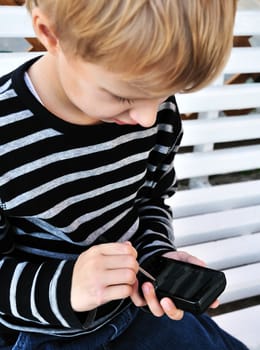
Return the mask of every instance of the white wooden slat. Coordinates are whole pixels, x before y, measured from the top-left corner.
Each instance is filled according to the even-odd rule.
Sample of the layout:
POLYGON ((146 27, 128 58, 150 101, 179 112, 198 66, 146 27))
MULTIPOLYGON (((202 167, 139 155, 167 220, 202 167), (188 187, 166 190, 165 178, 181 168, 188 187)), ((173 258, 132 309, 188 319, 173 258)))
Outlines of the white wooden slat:
POLYGON ((44 53, 36 52, 18 52, 16 53, 0 53, 0 76, 4 75, 9 72, 13 70, 25 62, 39 55, 41 55, 44 53))
POLYGON ((205 112, 212 111, 242 109, 249 108, 260 107, 260 83, 255 83, 251 84, 239 84, 220 86, 212 86, 208 87, 196 92, 190 93, 180 94, 176 94, 176 97, 180 112, 182 113, 205 112))
POLYGON ((179 180, 195 177, 222 174, 226 174, 235 172, 246 171, 260 168, 260 145, 256 145, 254 146, 249 146, 228 148, 205 152, 201 152, 181 153, 177 154, 175 162, 176 173, 179 180))
POLYGON ((233 147, 234 148, 223 149, 206 152, 180 153, 176 155, 175 166, 177 176, 179 180, 195 177, 219 174, 224 174, 249 170, 260 168, 260 145, 254 145, 256 146, 233 147))
POLYGON ((260 47, 236 47, 232 49, 231 54, 227 63, 227 64, 224 69, 224 73, 230 74, 247 73, 256 73, 260 72, 260 47))
POLYGON ((217 316, 214 317, 214 320, 223 328, 228 332, 240 340, 247 345, 250 350, 260 350, 260 339, 259 335, 260 331, 260 325, 259 321, 260 317, 260 305, 256 305, 258 306, 254 306, 240 310, 217 316))
POLYGON ((260 11, 258 10, 238 10, 236 16, 234 30, 234 35, 243 35, 241 36, 248 35, 260 35, 260 25, 259 27, 260 19, 260 11))
POLYGON ((233 141, 242 140, 256 139, 260 138, 260 114, 255 113, 251 115, 246 115, 234 117, 221 117, 214 119, 183 120, 183 124, 184 134, 182 141, 181 146, 185 146, 196 145, 207 143, 214 143, 229 142, 233 141))
POLYGON ((19 37, 36 37, 32 27, 30 16, 25 7, 23 6, 0 6, 0 37, 19 37))
POLYGON ((225 292, 219 297, 220 303, 226 303, 234 301, 248 298, 260 295, 260 263, 258 263, 242 266, 230 269, 224 271, 227 281, 227 286, 225 292), (243 276, 243 284, 241 281, 241 276, 243 276))
POLYGON ((260 231, 260 205, 256 205, 251 207, 231 209, 221 212, 217 212, 192 216, 183 218, 178 218, 174 220, 175 243, 177 247, 189 246, 203 242, 208 242, 220 239, 228 238, 260 231))
MULTIPOLYGON (((246 265, 251 263, 260 262, 260 233, 256 233, 254 234, 244 235, 210 242, 186 246, 184 249, 193 255, 199 257, 207 263, 210 267, 218 269, 222 269, 239 266, 240 265, 246 265)), ((259 270, 259 295, 260 293, 260 268, 259 270)))
POLYGON ((184 190, 179 190, 176 194, 166 201, 168 205, 173 208, 175 218, 195 215, 234 208, 260 204, 260 180, 248 181, 207 187, 184 190))

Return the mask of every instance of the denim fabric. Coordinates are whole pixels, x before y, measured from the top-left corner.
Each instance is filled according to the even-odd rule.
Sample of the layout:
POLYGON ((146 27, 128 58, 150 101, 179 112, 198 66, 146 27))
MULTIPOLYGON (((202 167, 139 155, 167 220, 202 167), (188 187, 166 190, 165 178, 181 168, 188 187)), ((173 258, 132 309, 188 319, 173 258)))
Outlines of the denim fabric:
POLYGON ((247 347, 218 327, 207 315, 197 316, 187 313, 181 321, 174 321, 166 317, 157 318, 148 313, 142 311, 138 311, 135 307, 130 307, 108 324, 91 334, 81 336, 67 339, 45 335, 38 334, 20 333, 14 346, 0 345, 0 350, 80 350, 161 350, 248 350, 247 347))
POLYGON ((236 339, 231 336, 218 327, 212 319, 206 315, 196 316, 186 312, 184 318, 180 321, 172 321, 168 317, 156 318, 147 313, 139 313, 135 321, 129 327, 124 334, 113 341, 104 349, 113 350, 124 350, 128 349, 149 350, 248 350, 248 348, 236 339))

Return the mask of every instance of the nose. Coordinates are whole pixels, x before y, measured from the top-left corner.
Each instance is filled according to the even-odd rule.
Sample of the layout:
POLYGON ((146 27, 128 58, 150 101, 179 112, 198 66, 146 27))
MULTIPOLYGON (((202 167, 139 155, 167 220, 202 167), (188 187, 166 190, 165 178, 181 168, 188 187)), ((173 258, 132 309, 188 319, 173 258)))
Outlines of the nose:
POLYGON ((162 101, 158 99, 154 100, 151 100, 141 101, 134 106, 129 112, 130 116, 135 122, 144 127, 151 127, 155 123, 157 116, 158 109, 158 105, 162 101))

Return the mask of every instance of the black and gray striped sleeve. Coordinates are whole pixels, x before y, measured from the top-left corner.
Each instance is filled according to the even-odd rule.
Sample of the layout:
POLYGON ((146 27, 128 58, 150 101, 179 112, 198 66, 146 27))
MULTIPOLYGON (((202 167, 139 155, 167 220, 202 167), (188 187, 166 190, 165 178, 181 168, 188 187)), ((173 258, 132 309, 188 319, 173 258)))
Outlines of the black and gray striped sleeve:
POLYGON ((172 210, 165 204, 165 200, 175 193, 177 185, 177 181, 175 171, 173 164, 175 155, 179 148, 183 132, 180 117, 176 103, 175 98, 172 96, 160 106, 159 113, 160 123, 157 138, 157 143, 150 155, 148 167, 146 184, 140 194, 138 202, 138 208, 140 220, 140 224, 136 246, 138 250, 139 260, 141 263, 145 260, 154 255, 160 255, 169 251, 175 250, 174 239, 172 210))
POLYGON ((46 327, 50 333, 55 327, 62 328, 82 328, 81 324, 67 301, 71 298, 69 294, 72 272, 74 263, 72 261, 60 260, 54 260, 41 263, 36 263, 25 261, 21 261, 17 258, 11 257, 12 241, 12 233, 7 221, 2 213, 1 217, 0 246, 1 261, 0 259, 0 280, 5 282, 1 285, 0 313, 5 316, 5 326, 13 328, 14 322, 19 330, 34 328, 37 324, 43 328, 46 327), (8 324, 8 314, 12 318, 11 325, 8 324))

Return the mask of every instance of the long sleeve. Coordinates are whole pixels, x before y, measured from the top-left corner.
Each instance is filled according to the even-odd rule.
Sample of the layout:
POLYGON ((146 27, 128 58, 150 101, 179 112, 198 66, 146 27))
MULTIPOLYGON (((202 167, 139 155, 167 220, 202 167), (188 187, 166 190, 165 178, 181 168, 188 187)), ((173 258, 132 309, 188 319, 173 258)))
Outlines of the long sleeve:
POLYGON ((31 262, 12 257, 12 255, 15 250, 12 231, 3 213, 1 213, 1 220, 0 235, 1 239, 0 251, 1 255, 0 266, 1 293, 0 304, 0 313, 5 315, 5 325, 8 326, 8 317, 12 318, 12 324, 16 319, 17 327, 23 329, 24 326, 29 327, 37 324, 41 324, 43 328, 48 328, 48 333, 53 329, 62 327, 69 328, 82 328, 80 323, 70 306, 70 285, 72 270, 74 265, 73 261, 59 260, 48 260, 42 263, 31 262))
POLYGON ((156 145, 150 156, 149 160, 146 183, 139 195, 137 206, 140 219, 140 224, 138 232, 138 238, 135 243, 139 256, 139 261, 141 262, 153 255, 175 250, 173 227, 172 223, 173 219, 171 209, 165 203, 165 199, 171 196, 175 193, 177 182, 173 163, 175 155, 178 150, 182 136, 182 126, 176 103, 174 97, 170 97, 165 103, 161 105, 161 110, 159 111, 161 124, 158 132, 156 145))

